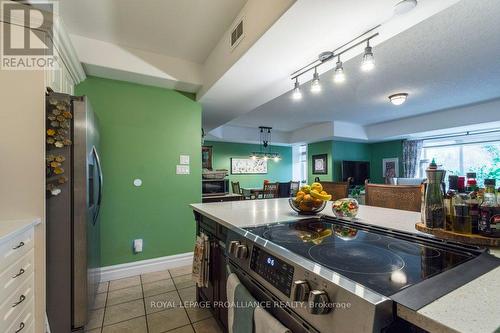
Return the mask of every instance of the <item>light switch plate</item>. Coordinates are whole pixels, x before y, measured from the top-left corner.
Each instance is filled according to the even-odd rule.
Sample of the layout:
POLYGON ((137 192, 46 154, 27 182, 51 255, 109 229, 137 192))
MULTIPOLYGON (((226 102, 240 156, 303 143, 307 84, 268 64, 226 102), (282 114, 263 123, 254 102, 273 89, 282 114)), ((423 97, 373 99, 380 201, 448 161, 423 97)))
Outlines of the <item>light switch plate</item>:
POLYGON ((133 245, 134 251, 135 253, 139 253, 143 251, 143 240, 141 239, 136 239, 133 241, 133 245))
POLYGON ((190 169, 189 165, 177 165, 176 168, 176 174, 181 175, 185 175, 190 174, 190 169))
POLYGON ((190 161, 190 156, 188 155, 180 155, 180 162, 178 162, 182 165, 189 165, 190 161))

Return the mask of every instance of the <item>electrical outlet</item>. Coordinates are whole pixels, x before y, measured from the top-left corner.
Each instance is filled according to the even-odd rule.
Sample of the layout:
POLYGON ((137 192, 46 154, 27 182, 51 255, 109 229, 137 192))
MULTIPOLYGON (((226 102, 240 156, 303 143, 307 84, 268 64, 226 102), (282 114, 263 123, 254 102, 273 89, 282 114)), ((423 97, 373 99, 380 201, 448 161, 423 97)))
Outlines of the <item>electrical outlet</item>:
POLYGON ((135 253, 139 253, 143 251, 143 240, 141 239, 136 239, 133 241, 133 245, 134 251, 135 253))

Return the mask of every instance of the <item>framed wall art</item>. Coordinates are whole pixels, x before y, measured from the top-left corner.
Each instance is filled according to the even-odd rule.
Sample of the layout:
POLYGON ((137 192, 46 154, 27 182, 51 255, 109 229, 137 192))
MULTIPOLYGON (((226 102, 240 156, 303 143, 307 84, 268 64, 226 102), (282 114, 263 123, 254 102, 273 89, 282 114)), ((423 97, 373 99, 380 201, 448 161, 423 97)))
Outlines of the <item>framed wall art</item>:
POLYGON ((397 158, 384 158, 382 161, 383 167, 382 165, 383 177, 386 179, 399 177, 399 159, 397 158))
POLYGON ((267 160, 262 159, 240 158, 231 158, 231 174, 267 174, 267 160))
POLYGON ((321 154, 319 155, 313 155, 312 158, 312 174, 327 174, 328 172, 328 167, 327 163, 328 154, 321 154))
POLYGON ((212 146, 202 146, 202 168, 205 169, 212 170, 212 146))

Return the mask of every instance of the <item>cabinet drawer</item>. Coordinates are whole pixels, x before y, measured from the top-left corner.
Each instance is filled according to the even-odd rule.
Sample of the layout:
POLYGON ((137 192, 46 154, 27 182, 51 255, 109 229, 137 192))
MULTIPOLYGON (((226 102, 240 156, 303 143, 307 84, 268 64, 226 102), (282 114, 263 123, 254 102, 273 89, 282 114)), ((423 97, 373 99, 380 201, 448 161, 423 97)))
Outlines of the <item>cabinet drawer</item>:
POLYGON ((0 272, 13 263, 19 259, 33 248, 33 227, 27 231, 0 243, 0 272))
POLYGON ((0 273, 0 300, 4 300, 17 289, 31 276, 33 272, 34 262, 34 251, 32 248, 28 253, 15 262, 0 273))
POLYGON ((35 302, 31 301, 26 304, 17 317, 10 323, 10 327, 6 329, 5 333, 23 333, 34 332, 34 322, 33 318, 34 308, 34 303, 35 302))
POLYGON ((13 322, 25 309, 26 305, 33 302, 34 294, 34 286, 33 273, 20 287, 2 301, 2 303, 0 306, 0 332, 4 332, 13 322))

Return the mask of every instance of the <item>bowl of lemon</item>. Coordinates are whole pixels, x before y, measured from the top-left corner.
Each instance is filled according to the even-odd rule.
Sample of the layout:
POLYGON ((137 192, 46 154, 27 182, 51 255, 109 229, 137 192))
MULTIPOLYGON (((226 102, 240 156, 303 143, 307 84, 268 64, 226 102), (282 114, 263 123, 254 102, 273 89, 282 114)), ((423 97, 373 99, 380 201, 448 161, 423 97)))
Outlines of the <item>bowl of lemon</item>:
POLYGON ((324 191, 322 185, 316 182, 310 185, 306 185, 302 186, 296 194, 295 197, 289 198, 289 203, 292 209, 299 214, 304 215, 313 215, 318 213, 322 211, 325 207, 327 201, 331 200, 331 195, 324 191))

